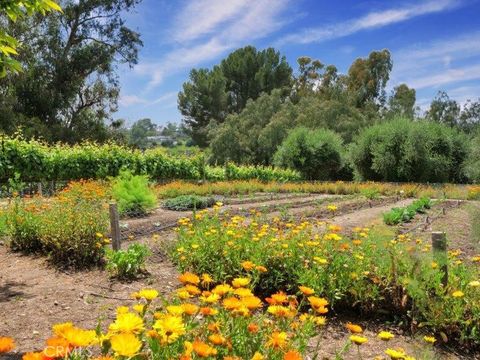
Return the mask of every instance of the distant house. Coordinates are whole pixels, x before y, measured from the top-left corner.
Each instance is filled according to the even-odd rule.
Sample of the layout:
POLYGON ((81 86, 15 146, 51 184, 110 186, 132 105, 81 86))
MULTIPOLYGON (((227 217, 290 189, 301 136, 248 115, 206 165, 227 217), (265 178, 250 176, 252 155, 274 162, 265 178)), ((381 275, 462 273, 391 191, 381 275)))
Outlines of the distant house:
POLYGON ((153 144, 158 145, 159 145, 167 143, 172 145, 173 146, 177 145, 177 140, 170 136, 160 135, 157 135, 153 136, 149 136, 148 135, 147 140, 153 144))

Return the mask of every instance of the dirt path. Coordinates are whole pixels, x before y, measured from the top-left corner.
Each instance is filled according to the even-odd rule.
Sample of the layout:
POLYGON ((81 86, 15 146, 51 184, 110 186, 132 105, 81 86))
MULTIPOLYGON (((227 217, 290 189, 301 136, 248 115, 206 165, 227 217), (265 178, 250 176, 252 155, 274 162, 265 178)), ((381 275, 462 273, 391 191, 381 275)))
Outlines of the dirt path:
POLYGON ((44 258, 36 258, 9 252, 6 247, 0 245, 0 336, 13 336, 16 340, 19 352, 32 351, 42 346, 50 333, 52 325, 59 322, 74 321, 78 326, 94 328, 97 324, 97 319, 103 315, 110 317, 115 314, 115 308, 120 305, 127 305, 131 304, 130 293, 145 287, 152 287, 167 295, 178 286, 176 270, 171 263, 155 252, 146 265, 151 276, 129 283, 118 282, 110 279, 108 273, 102 270, 94 270, 70 273, 57 270, 49 265, 44 258))

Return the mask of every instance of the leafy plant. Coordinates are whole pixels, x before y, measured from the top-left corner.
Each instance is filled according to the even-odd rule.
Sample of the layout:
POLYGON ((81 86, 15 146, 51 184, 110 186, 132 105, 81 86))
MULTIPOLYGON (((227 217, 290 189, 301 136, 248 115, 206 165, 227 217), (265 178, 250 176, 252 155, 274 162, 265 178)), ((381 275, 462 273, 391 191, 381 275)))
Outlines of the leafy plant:
POLYGON ((110 249, 106 249, 106 269, 112 273, 116 277, 125 279, 129 278, 133 278, 144 272, 145 272, 145 264, 146 258, 150 255, 150 251, 147 246, 137 243, 130 244, 127 250, 123 250, 115 251, 110 249))
POLYGON ((393 208, 388 212, 383 214, 383 218, 386 225, 396 225, 403 222, 407 222, 411 220, 417 213, 425 213, 425 209, 430 209, 431 205, 431 200, 426 197, 418 199, 411 204, 405 207, 401 208, 393 208))
POLYGON ((117 202, 119 211, 121 214, 132 215, 144 215, 156 206, 157 202, 156 196, 153 190, 150 186, 148 177, 145 175, 134 175, 129 171, 122 171, 118 177, 113 181, 112 190, 113 196, 117 202))
POLYGON ((182 195, 165 201, 164 206, 167 209, 177 211, 184 211, 196 209, 202 209, 210 207, 215 204, 215 199, 211 197, 204 197, 193 195, 182 195))

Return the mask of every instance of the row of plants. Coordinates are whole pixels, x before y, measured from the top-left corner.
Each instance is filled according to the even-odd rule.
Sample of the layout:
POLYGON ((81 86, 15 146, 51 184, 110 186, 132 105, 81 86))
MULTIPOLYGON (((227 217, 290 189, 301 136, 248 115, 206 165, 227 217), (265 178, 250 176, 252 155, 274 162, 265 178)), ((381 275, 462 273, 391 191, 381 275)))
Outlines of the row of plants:
POLYGON ((0 182, 5 182, 19 174, 20 180, 29 182, 42 181, 65 181, 83 179, 102 179, 112 176, 117 176, 124 168, 135 174, 146 174, 153 180, 176 179, 205 180, 238 180, 257 179, 265 181, 285 181, 300 180, 300 174, 292 170, 258 166, 237 166, 230 163, 223 167, 208 166, 202 154, 191 156, 173 156, 159 148, 147 150, 143 152, 115 144, 99 144, 86 142, 78 145, 70 146, 59 144, 53 146, 34 140, 25 140, 19 137, 9 137, 3 136, 1 140, 0 163, 0 182))
MULTIPOLYGON (((321 334, 327 322, 325 315, 330 311, 327 299, 318 296, 315 289, 300 285, 293 293, 275 292, 264 301, 252 293, 252 284, 257 280, 244 270, 244 276, 234 279, 228 283, 218 283, 208 274, 182 273, 178 279, 184 284, 172 297, 164 298, 154 289, 141 289, 131 295, 137 301, 131 306, 118 306, 114 320, 106 326, 99 326, 94 329, 80 328, 71 322, 59 323, 52 326, 52 334, 46 341, 46 346, 41 350, 24 354, 21 360, 63 359, 67 360, 110 359, 169 359, 192 360, 196 359, 251 360, 300 360, 306 358, 316 359, 320 356, 322 345, 320 335, 312 342, 312 336, 321 334)), ((358 358, 362 359, 362 349, 370 339, 363 335, 363 327, 349 322, 346 326, 350 333, 335 358, 339 359, 355 345, 358 358)), ((403 349, 390 348, 387 342, 396 336, 388 331, 381 331, 375 336, 386 344, 378 350, 391 359, 413 360, 403 349)), ((14 339, 0 336, 0 354, 12 351, 15 347, 14 339)), ((431 344, 436 340, 426 335, 425 341, 431 344)))
POLYGON ((404 222, 408 222, 418 213, 425 213, 426 210, 431 208, 431 201, 429 197, 424 197, 414 201, 413 203, 407 206, 398 208, 400 207, 393 208, 389 211, 383 214, 383 219, 385 224, 390 225, 396 225, 404 222))
POLYGON ((48 255, 54 264, 79 267, 95 265, 101 262, 104 256, 104 244, 109 241, 100 235, 106 233, 109 225, 108 206, 106 202, 107 194, 106 189, 97 182, 89 181, 73 182, 53 198, 47 199, 41 197, 25 198, 14 196, 5 212, 5 232, 9 239, 9 245, 13 250, 28 253, 39 253, 48 255))
POLYGON ((195 210, 204 209, 213 206, 216 202, 214 198, 210 197, 205 197, 194 195, 180 195, 180 196, 168 199, 164 203, 164 208, 175 211, 180 211, 195 210))
POLYGON ((342 236, 340 227, 317 222, 286 223, 277 218, 272 222, 264 221, 259 214, 247 220, 239 216, 225 217, 219 214, 208 215, 204 212, 198 212, 193 220, 186 218, 181 220, 178 232, 178 240, 170 251, 170 255, 181 271, 194 271, 208 274, 226 281, 249 274, 252 279, 252 289, 256 295, 267 295, 280 290, 287 292, 295 291, 300 285, 315 289, 316 293, 326 298, 336 312, 355 310, 367 315, 388 314, 393 320, 426 328, 437 334, 443 333, 446 338, 459 340, 466 346, 479 346, 480 312, 480 285, 478 269, 469 261, 478 261, 479 257, 464 261, 458 258, 460 251, 451 251, 448 261, 449 271, 448 286, 441 285, 443 274, 431 253, 430 246, 403 235, 396 236, 388 227, 377 226, 374 231, 364 228, 355 228, 352 237, 342 236))
POLYGON ((195 195, 202 196, 221 195, 225 196, 242 195, 251 195, 262 192, 267 193, 320 193, 344 195, 355 194, 361 194, 369 198, 374 198, 379 195, 410 197, 420 197, 460 199, 480 199, 480 186, 474 185, 469 186, 448 184, 434 186, 426 184, 404 183, 360 182, 347 182, 343 181, 331 182, 266 182, 254 180, 246 181, 224 181, 200 183, 184 181, 175 181, 156 186, 156 192, 160 198, 171 198, 183 195, 195 195))

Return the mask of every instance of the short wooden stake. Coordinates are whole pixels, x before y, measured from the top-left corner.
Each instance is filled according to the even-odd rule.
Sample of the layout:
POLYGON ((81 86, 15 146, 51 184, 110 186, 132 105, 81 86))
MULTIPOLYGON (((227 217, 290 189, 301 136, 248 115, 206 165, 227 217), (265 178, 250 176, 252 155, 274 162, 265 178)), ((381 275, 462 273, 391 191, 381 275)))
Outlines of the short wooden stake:
POLYGON ((425 221, 426 224, 430 224, 430 220, 429 216, 426 216, 425 221))
POLYGON ((38 186, 37 192, 39 196, 43 196, 43 194, 42 183, 40 182, 39 181, 38 186))
POLYGON ((440 270, 443 274, 442 279, 442 283, 445 288, 448 284, 448 260, 447 245, 446 232, 432 232, 432 249, 434 261, 438 263, 440 270))
POLYGON ((117 204, 113 202, 109 204, 110 221, 111 229, 112 246, 113 250, 117 251, 121 249, 120 229, 119 220, 119 215, 117 205, 117 204))
POLYGON ((442 210, 442 214, 445 215, 446 215, 446 210, 443 206, 442 210))

